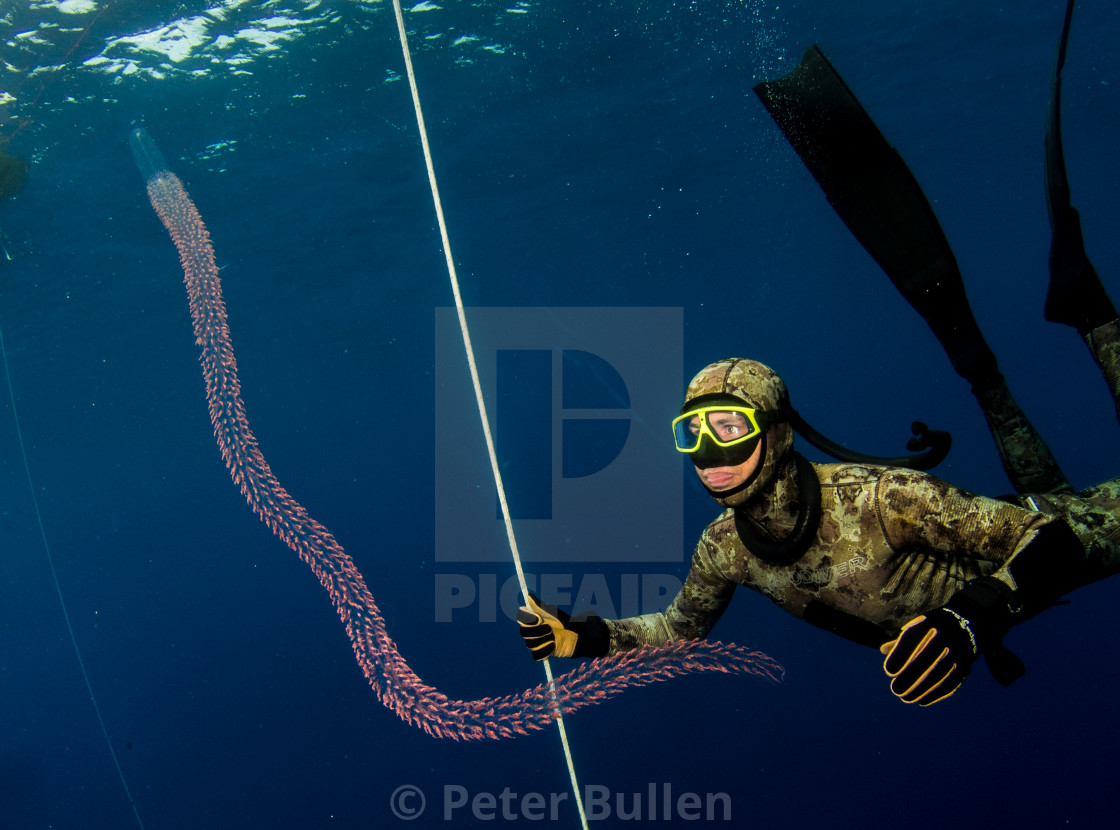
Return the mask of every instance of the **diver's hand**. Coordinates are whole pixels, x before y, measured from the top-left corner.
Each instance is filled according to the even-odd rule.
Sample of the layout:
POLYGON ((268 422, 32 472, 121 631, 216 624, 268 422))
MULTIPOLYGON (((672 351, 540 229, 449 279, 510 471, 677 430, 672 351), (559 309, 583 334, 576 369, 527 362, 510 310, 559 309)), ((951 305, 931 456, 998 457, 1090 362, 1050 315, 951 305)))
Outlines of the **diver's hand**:
POLYGON ((904 626, 897 639, 883 645, 880 650, 885 655, 884 670, 891 679, 890 690, 904 702, 928 706, 953 694, 970 672, 973 664, 981 653, 990 658, 999 653, 1001 662, 1007 659, 1018 660, 1002 649, 1002 640, 1010 626, 1013 615, 1010 600, 1013 589, 994 577, 983 577, 969 583, 944 606, 912 620, 904 626))
POLYGON ((918 703, 922 706, 928 706, 954 693, 969 673, 978 653, 972 644, 973 637, 967 620, 942 607, 906 623, 897 639, 882 646, 880 650, 885 654, 884 671, 892 678, 890 686, 892 692, 906 703, 918 703))
POLYGON ((517 617, 521 635, 535 660, 542 660, 552 656, 561 657, 593 657, 605 655, 609 644, 609 634, 601 618, 590 614, 585 619, 573 621, 568 614, 554 606, 541 604, 538 597, 530 594, 526 605, 519 609, 517 617))

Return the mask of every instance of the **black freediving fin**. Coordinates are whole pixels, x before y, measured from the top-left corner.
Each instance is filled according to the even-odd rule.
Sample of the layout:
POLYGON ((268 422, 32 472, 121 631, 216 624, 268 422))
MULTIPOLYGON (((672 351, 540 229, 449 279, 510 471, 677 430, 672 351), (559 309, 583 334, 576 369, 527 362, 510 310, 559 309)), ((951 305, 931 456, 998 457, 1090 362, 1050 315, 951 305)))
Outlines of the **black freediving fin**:
POLYGON ((1047 320, 1073 326, 1083 334, 1117 318, 1117 313, 1085 251, 1079 214, 1072 205, 1064 158, 1060 124, 1061 73, 1064 65, 1075 0, 1068 0, 1053 73, 1049 103, 1045 146, 1047 198, 1052 237, 1049 258, 1050 280, 1044 311, 1047 320))
POLYGON ((808 50, 798 68, 783 78, 758 84, 753 89, 826 194, 832 207, 913 308, 923 317, 948 354, 956 372, 978 388, 991 385, 1000 379, 997 363, 972 314, 955 257, 928 200, 901 156, 889 145, 869 115, 816 44, 808 50))

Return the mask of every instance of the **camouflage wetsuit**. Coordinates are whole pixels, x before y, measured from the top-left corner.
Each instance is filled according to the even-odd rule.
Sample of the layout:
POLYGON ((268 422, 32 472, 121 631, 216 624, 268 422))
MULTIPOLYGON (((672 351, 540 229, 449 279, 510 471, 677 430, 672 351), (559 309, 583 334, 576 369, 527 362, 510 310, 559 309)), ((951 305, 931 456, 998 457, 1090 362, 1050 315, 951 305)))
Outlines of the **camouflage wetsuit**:
MULTIPOLYGON (((701 535, 683 588, 665 612, 606 622, 610 653, 681 638, 704 638, 725 610, 737 584, 755 589, 792 614, 871 646, 893 639, 907 620, 945 604, 968 580, 993 574, 1015 586, 1008 569, 1041 529, 1055 522, 1067 521, 1084 547, 1085 561, 1052 563, 1054 582, 1068 588, 1120 571, 1120 478, 1074 494, 1055 464, 1046 492, 1020 496, 1012 503, 971 494, 928 474, 904 469, 840 464, 811 465, 820 484, 820 521, 806 551, 790 564, 774 563, 751 553, 736 527, 736 515, 745 513, 764 536, 777 539, 790 535, 800 509, 790 427, 780 424, 767 431, 768 446, 760 478, 740 501, 716 499, 728 507, 701 535)), ((763 366, 748 361, 722 361, 699 375, 690 386, 689 397, 726 391, 736 376, 760 408, 788 406, 784 385, 763 366)), ((1008 470, 1037 469, 1037 454, 1049 452, 1023 429, 1014 403, 1004 411, 978 393, 1008 470)), ((1098 328, 1085 339, 1115 394, 1120 387, 1120 324, 1119 320, 1098 328)))

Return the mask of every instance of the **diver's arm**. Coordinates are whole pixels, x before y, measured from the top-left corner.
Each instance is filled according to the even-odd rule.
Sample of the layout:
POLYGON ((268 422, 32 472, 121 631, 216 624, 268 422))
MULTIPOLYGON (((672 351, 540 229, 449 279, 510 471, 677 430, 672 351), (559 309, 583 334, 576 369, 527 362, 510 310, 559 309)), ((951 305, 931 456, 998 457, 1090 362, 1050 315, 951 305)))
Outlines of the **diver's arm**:
POLYGON ((536 660, 551 657, 594 657, 626 651, 645 645, 660 645, 680 639, 698 639, 705 636, 725 610, 734 590, 734 584, 720 574, 711 557, 705 535, 697 546, 687 578, 679 593, 664 613, 652 613, 620 620, 605 620, 593 614, 574 620, 557 608, 540 604, 534 597, 518 613, 521 635, 536 660))
POLYGON ((610 635, 608 653, 612 654, 646 645, 660 645, 682 639, 702 639, 708 634, 728 606, 736 584, 722 575, 715 563, 706 532, 696 547, 687 577, 678 594, 663 613, 657 612, 619 620, 603 620, 610 635))
MULTIPOLYGON (((939 494, 922 512, 921 539, 936 549, 950 549, 1000 563, 994 573, 970 581, 945 604, 915 618, 905 625, 897 639, 883 646, 885 672, 891 677, 891 691, 905 702, 928 706, 953 694, 968 674, 977 657, 985 656, 995 678, 1006 685, 1023 673, 1022 663, 1003 648, 1003 639, 1010 628, 1041 610, 1082 582, 1086 563, 1084 547, 1067 524, 1055 516, 1027 511, 960 491, 929 477, 917 487, 939 494)), ((911 523, 896 516, 893 523, 914 533, 911 523)), ((886 504, 909 505, 904 499, 887 497, 886 504)))

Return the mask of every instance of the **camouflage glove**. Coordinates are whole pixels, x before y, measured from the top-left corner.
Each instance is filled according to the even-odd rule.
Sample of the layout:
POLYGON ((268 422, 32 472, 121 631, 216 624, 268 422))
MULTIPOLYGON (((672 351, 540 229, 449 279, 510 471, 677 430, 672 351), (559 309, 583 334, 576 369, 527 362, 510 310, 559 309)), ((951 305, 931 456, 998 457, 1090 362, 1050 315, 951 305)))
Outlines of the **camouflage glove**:
POLYGON ((944 606, 912 620, 904 626, 897 639, 883 645, 880 649, 886 656, 883 669, 891 679, 891 691, 905 702, 928 706, 952 695, 968 675, 977 657, 984 654, 998 681, 1007 684, 1022 674, 1022 664, 1001 645, 1017 611, 1013 589, 993 576, 972 580, 944 606))
POLYGON ((552 656, 563 657, 594 657, 606 655, 609 644, 609 633, 604 622, 599 616, 587 615, 584 619, 572 621, 568 614, 554 606, 541 604, 538 597, 530 593, 527 606, 520 607, 517 617, 521 635, 535 660, 542 660, 552 656))

